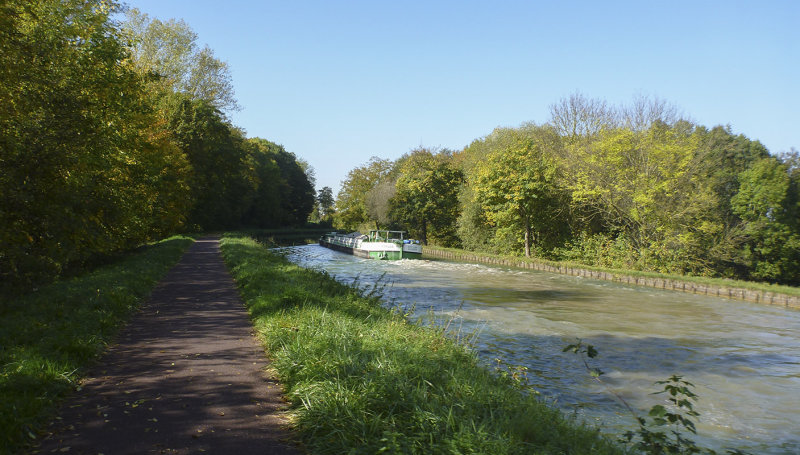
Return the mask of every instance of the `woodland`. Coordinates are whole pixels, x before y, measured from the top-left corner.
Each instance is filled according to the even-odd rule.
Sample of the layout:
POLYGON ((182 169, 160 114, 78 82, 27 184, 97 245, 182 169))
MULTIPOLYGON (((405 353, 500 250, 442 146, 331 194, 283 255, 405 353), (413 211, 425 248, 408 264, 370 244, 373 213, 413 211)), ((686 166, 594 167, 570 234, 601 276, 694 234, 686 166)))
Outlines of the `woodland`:
POLYGON ((376 157, 349 171, 335 202, 334 225, 349 230, 379 228, 405 229, 426 244, 499 254, 532 256, 608 268, 759 281, 795 285, 800 284, 800 155, 796 149, 774 156, 760 142, 732 132, 730 126, 705 127, 686 119, 675 106, 657 98, 640 96, 622 107, 575 93, 550 105, 550 120, 542 124, 527 123, 515 128, 498 128, 458 151, 420 147, 393 161, 376 157))
POLYGON ((315 192, 314 172, 308 163, 268 139, 248 136, 227 117, 238 108, 229 69, 209 48, 197 45, 197 36, 183 20, 161 21, 112 1, 46 0, 31 2, 0 0, 0 283, 1 291, 22 292, 64 276, 78 273, 117 254, 178 232, 206 232, 245 227, 262 228, 301 226, 310 222, 346 230, 390 228, 407 230, 424 243, 493 253, 532 256, 611 268, 742 279, 794 285, 800 283, 800 153, 795 149, 774 155, 760 143, 725 126, 705 127, 680 115, 677 108, 658 98, 639 97, 620 107, 576 93, 551 104, 548 122, 498 128, 459 150, 420 147, 393 161, 376 157, 348 172, 336 197, 329 186, 315 192))
POLYGON ((228 113, 237 109, 229 68, 208 48, 197 45, 197 36, 184 21, 153 19, 135 9, 126 11, 114 1, 44 0, 35 2, 0 0, 0 233, 0 287, 9 292, 25 291, 64 275, 74 274, 127 250, 178 232, 214 231, 245 226, 260 228, 304 225, 315 203, 313 170, 305 162, 270 140, 248 136, 228 120, 228 113))

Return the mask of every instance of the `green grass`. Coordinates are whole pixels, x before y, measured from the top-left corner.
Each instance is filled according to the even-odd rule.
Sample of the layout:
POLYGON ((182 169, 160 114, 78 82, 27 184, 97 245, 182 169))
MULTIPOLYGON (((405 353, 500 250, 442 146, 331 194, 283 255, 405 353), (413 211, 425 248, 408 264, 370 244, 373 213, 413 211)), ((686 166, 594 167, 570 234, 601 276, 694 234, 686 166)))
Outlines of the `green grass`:
POLYGON ((501 255, 435 246, 427 246, 422 250, 424 255, 424 249, 428 248, 455 253, 490 258, 504 259, 519 262, 529 262, 543 264, 558 267, 576 268, 635 277, 658 278, 731 288, 736 288, 777 293, 793 296, 800 296, 800 288, 796 287, 775 284, 720 278, 684 275, 674 275, 652 272, 632 270, 603 268, 569 261, 554 261, 538 258, 527 258, 519 256, 501 255))
POLYGON ((554 454, 622 453, 621 449, 599 435, 597 430, 580 425, 526 392, 515 380, 482 367, 474 352, 444 336, 441 330, 411 324, 400 314, 383 308, 379 300, 339 283, 325 273, 296 267, 250 238, 228 234, 222 241, 222 253, 242 292, 255 325, 290 400, 293 424, 304 446, 313 454, 435 453, 554 454))
POLYGON ((78 277, 57 282, 23 296, 3 298, 0 302, 0 453, 14 453, 36 437, 37 431, 53 416, 58 402, 75 388, 87 368, 113 339, 120 328, 163 275, 175 264, 192 240, 186 237, 174 237, 148 246, 142 247, 121 260, 78 277))
POLYGON ((284 228, 282 229, 260 229, 240 230, 239 232, 247 235, 263 243, 273 246, 287 246, 302 245, 312 243, 317 243, 320 237, 324 234, 332 231, 332 228, 284 228))

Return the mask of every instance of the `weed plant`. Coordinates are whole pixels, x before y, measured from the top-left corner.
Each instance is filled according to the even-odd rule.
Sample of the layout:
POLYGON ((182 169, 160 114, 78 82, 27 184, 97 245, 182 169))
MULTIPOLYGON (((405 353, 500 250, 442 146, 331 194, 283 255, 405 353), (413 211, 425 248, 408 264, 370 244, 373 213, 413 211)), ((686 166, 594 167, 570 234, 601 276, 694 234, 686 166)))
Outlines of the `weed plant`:
POLYGON ((401 312, 384 309, 379 298, 351 286, 343 285, 325 273, 293 265, 250 238, 228 235, 222 241, 222 253, 240 288, 255 325, 290 401, 293 425, 306 448, 313 454, 440 453, 531 454, 602 454, 623 453, 621 448, 600 435, 598 430, 584 426, 539 401, 512 376, 498 374, 480 365, 474 351, 443 335, 444 331, 413 324, 401 312))
POLYGON ((193 240, 185 237, 174 237, 152 245, 143 247, 125 258, 78 277, 57 282, 23 296, 3 297, 0 301, 0 453, 14 453, 37 436, 37 430, 52 416, 58 401, 77 387, 87 367, 113 339, 120 328, 163 275, 175 264, 193 240))
MULTIPOLYGON (((562 352, 571 352, 578 355, 585 368, 592 378, 603 386, 617 401, 623 405, 637 422, 639 428, 627 431, 619 440, 631 446, 637 453, 652 455, 666 455, 670 454, 681 455, 697 454, 718 455, 715 450, 697 445, 687 434, 697 435, 695 422, 700 415, 694 408, 694 404, 699 398, 693 391, 694 385, 679 375, 673 375, 663 381, 654 382, 658 386, 663 386, 662 390, 655 392, 654 395, 665 394, 667 406, 661 403, 653 405, 647 415, 643 416, 636 412, 624 398, 609 388, 600 378, 604 373, 600 368, 589 366, 589 359, 597 358, 598 352, 593 345, 585 344, 579 339, 574 343, 565 347, 562 352)), ((731 455, 751 455, 739 449, 727 449, 725 453, 731 455)))

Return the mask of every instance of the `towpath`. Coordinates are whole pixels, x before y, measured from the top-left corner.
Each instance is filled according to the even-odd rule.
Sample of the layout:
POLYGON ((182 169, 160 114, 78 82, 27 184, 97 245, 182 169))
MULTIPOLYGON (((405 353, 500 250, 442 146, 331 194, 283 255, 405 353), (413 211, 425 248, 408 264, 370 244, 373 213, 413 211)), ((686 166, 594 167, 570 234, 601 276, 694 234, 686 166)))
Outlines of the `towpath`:
POLYGON ((137 454, 184 454, 204 452, 218 454, 293 454, 301 452, 287 442, 289 434, 280 415, 285 406, 279 384, 263 372, 267 363, 263 350, 253 335, 253 329, 237 289, 221 258, 218 238, 204 238, 195 242, 156 288, 148 301, 121 334, 118 344, 109 349, 82 388, 63 408, 51 431, 34 453, 137 454))

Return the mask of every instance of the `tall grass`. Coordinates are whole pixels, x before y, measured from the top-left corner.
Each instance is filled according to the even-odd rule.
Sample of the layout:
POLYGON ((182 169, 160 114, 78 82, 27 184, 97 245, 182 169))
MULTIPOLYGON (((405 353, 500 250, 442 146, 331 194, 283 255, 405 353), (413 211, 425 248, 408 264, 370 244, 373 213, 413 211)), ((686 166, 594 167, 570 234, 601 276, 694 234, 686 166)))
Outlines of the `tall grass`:
POLYGON ((367 297, 356 289, 340 284, 327 274, 297 267, 247 237, 226 236, 222 242, 222 252, 243 294, 256 327, 291 402, 294 425, 303 444, 314 454, 434 453, 551 454, 619 453, 623 450, 601 437, 597 430, 582 426, 524 392, 513 379, 482 368, 472 350, 445 337, 441 331, 409 323, 402 315, 384 309, 377 297, 367 297))
POLYGON ((144 247, 115 263, 99 268, 85 275, 54 283, 24 296, 5 297, 0 300, 0 453, 13 453, 36 437, 37 429, 52 416, 57 402, 75 388, 85 369, 102 351, 157 282, 179 259, 192 240, 185 237, 175 237, 144 247))

